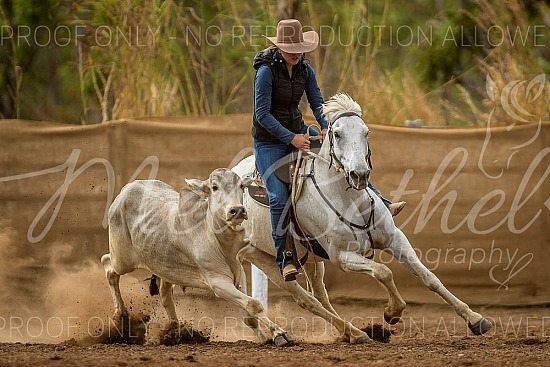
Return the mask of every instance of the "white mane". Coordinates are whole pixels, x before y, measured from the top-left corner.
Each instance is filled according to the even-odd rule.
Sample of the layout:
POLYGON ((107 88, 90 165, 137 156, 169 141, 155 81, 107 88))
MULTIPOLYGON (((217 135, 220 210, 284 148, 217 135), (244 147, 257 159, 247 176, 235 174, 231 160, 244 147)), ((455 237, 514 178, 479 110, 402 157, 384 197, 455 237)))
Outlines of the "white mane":
POLYGON ((323 103, 322 107, 322 111, 326 119, 331 123, 337 115, 337 113, 346 112, 352 112, 357 114, 361 117, 362 112, 361 108, 358 103, 354 101, 351 97, 344 93, 339 93, 334 95, 328 100, 323 103))

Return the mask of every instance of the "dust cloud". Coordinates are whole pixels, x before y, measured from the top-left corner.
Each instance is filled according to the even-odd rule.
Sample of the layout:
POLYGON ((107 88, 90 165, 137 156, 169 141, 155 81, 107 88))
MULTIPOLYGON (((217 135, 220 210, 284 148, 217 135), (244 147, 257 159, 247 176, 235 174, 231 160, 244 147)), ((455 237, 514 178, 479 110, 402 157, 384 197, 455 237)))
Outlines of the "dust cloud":
MULTIPOLYGON (((6 221, 0 221, 0 291, 2 298, 0 304, 0 342, 45 343, 61 343, 69 340, 89 343, 105 341, 105 331, 115 330, 111 317, 114 311, 113 305, 104 272, 99 260, 101 255, 93 256, 88 254, 79 259, 77 245, 60 241, 50 243, 30 244, 6 221)), ((138 271, 121 278, 121 289, 124 301, 130 313, 140 320, 146 320, 163 318, 158 309, 158 300, 148 295, 147 273, 138 271)))

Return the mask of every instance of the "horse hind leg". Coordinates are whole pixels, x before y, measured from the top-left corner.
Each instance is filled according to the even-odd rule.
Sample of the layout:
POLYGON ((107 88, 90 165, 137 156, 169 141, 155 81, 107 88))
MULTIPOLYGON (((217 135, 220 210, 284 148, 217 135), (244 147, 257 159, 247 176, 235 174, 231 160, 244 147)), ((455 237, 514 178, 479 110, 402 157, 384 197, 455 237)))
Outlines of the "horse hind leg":
POLYGON ((312 292, 314 296, 323 306, 327 310, 336 315, 338 314, 330 302, 329 298, 324 281, 325 269, 324 262, 308 262, 303 266, 304 270, 308 277, 312 292))
POLYGON ((120 279, 120 274, 116 273, 113 267, 112 263, 111 254, 106 254, 102 256, 101 260, 109 286, 115 309, 113 320, 117 321, 121 321, 123 317, 127 317, 128 313, 126 308, 122 299, 119 285, 120 279))

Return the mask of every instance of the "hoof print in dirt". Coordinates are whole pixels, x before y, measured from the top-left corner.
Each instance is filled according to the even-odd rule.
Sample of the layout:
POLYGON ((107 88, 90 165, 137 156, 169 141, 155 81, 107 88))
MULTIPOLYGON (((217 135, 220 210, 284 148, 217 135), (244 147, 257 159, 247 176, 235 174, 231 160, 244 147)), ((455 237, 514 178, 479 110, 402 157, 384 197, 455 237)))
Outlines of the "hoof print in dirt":
POLYGON ((389 329, 380 324, 370 324, 360 330, 364 331, 372 340, 379 342, 386 343, 390 342, 391 335, 393 332, 389 329))
POLYGON ((182 344, 195 344, 206 343, 210 341, 210 334, 206 332, 206 333, 199 330, 195 330, 192 326, 186 323, 181 323, 177 324, 173 323, 168 326, 160 332, 160 337, 159 335, 161 345, 172 346, 182 344))

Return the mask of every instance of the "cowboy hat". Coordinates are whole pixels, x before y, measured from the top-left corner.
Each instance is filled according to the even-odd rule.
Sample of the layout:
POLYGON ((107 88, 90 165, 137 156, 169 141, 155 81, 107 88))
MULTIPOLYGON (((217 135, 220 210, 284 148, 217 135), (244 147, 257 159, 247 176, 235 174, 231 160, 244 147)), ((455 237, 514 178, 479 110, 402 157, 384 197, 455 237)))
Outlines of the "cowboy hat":
POLYGON ((319 40, 319 35, 314 31, 302 32, 302 25, 297 19, 286 19, 279 22, 277 26, 277 33, 276 37, 266 37, 271 43, 281 50, 288 53, 304 53, 312 51, 317 47, 319 40))

